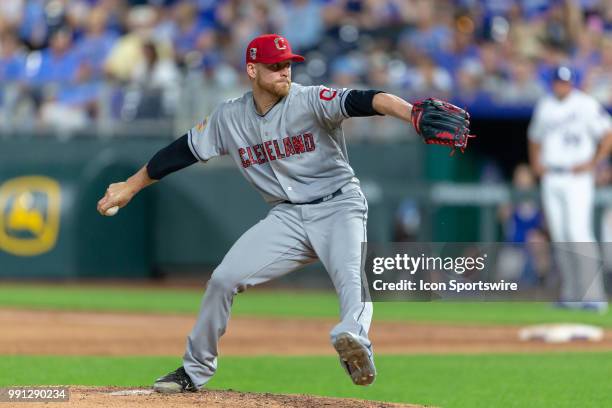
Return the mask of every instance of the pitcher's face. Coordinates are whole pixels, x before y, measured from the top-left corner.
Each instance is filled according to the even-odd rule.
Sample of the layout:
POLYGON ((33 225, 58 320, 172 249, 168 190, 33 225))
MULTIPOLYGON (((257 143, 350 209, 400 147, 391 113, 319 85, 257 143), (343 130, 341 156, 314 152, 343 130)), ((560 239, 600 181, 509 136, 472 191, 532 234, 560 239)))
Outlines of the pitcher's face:
POLYGON ((254 80, 258 87, 276 96, 281 97, 288 95, 291 85, 291 61, 288 60, 272 64, 265 64, 261 63, 253 64, 254 80))

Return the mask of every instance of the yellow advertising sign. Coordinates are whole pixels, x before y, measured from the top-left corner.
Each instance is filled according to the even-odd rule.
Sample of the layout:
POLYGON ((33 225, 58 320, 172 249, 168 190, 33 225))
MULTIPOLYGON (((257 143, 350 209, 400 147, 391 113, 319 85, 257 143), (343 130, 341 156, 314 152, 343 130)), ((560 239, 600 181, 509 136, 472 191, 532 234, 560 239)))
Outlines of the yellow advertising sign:
POLYGON ((36 256, 52 250, 56 243, 59 231, 60 222, 61 192, 59 182, 44 176, 26 176, 12 179, 0 185, 0 250, 19 256, 36 256))

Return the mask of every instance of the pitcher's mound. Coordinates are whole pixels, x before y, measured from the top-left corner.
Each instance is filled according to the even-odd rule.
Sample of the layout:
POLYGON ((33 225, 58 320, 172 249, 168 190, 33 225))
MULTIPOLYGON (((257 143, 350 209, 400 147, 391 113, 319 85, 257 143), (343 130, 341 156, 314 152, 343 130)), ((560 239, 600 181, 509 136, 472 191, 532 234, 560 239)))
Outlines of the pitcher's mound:
MULTIPOLYGON (((59 404, 63 407, 74 407, 83 408, 94 407, 117 408, 129 407, 138 408, 192 408, 196 407, 259 408, 284 408, 288 407, 297 408, 316 408, 320 407, 341 408, 393 408, 397 407, 410 408, 423 407, 418 405, 392 403, 351 399, 323 397, 308 395, 291 395, 264 393, 250 393, 231 391, 208 390, 198 393, 172 394, 160 394, 144 388, 98 387, 70 387, 70 402, 59 404)), ((49 407, 46 403, 20 403, 20 408, 49 407)))

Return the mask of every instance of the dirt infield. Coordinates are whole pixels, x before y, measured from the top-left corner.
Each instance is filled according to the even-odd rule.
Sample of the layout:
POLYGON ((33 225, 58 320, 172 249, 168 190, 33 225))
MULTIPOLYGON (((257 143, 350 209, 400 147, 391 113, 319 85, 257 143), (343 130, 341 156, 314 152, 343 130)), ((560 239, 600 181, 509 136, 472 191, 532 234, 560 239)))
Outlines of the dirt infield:
MULTIPOLYGON (((63 355, 166 355, 182 356, 186 337, 196 319, 190 315, 168 315, 14 310, 0 308, 0 354, 63 355)), ((376 354, 395 353, 465 353, 612 350, 612 330, 606 330, 603 341, 594 343, 584 341, 558 344, 550 344, 539 342, 521 342, 518 337, 519 326, 489 326, 375 322, 372 327, 371 336, 376 354)), ((308 319, 285 319, 233 318, 221 342, 220 351, 222 355, 331 355, 335 353, 329 342, 328 333, 336 320, 308 319)))
POLYGON ((233 408, 237 407, 246 408, 317 408, 321 407, 340 408, 393 408, 397 407, 416 408, 421 406, 414 405, 367 401, 352 399, 331 398, 306 395, 300 395, 245 393, 233 391, 212 391, 175 395, 162 395, 143 389, 133 389, 129 390, 116 387, 95 388, 91 387, 70 387, 70 401, 66 403, 52 403, 50 406, 48 402, 34 403, 18 403, 19 408, 47 408, 51 406, 88 408, 93 407, 116 408, 136 407, 157 408, 187 408, 200 407, 233 408))

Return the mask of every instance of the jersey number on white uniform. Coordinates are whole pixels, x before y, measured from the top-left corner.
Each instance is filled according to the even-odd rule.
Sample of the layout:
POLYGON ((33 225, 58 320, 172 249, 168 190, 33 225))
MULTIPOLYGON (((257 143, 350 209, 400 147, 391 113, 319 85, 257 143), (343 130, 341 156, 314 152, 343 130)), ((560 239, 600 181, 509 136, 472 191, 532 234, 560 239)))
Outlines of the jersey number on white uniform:
POLYGON ((563 135, 563 140, 566 145, 571 146, 576 146, 580 144, 581 140, 580 136, 570 131, 566 131, 563 135))

